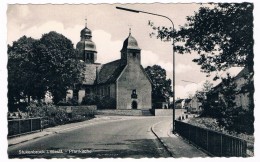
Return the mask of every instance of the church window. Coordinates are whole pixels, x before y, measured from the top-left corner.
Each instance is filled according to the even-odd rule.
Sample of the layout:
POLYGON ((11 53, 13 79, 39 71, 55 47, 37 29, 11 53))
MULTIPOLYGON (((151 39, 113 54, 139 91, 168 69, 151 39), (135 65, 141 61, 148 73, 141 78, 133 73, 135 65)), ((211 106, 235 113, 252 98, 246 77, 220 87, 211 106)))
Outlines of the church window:
POLYGON ((137 99, 136 89, 135 89, 133 90, 132 91, 131 98, 137 99))
POLYGON ((136 57, 136 53, 133 53, 133 57, 135 58, 136 57))

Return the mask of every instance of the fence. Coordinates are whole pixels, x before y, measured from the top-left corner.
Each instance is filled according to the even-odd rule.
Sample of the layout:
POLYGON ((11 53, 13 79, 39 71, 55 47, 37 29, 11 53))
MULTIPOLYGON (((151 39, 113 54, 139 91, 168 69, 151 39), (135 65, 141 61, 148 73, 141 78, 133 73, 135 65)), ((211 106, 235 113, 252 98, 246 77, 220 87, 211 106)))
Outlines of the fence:
POLYGON ((179 121, 175 121, 175 131, 181 136, 185 138, 190 142, 191 142, 204 150, 213 156, 222 157, 246 157, 247 155, 247 141, 244 140, 239 138, 224 134, 214 131, 202 128, 195 126, 179 121))
POLYGON ((30 118, 28 119, 20 119, 8 120, 8 137, 10 137, 23 134, 32 132, 39 131, 45 127, 46 127, 47 124, 41 121, 48 121, 41 118, 30 118))

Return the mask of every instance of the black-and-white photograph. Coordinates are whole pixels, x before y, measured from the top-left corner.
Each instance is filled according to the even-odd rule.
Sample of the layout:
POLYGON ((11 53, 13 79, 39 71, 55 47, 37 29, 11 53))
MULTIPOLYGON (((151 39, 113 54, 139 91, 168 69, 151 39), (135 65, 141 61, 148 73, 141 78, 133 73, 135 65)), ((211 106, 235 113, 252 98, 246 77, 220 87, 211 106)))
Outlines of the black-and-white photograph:
POLYGON ((8 144, 7 153, 9 159, 19 159, 30 158, 34 159, 73 158, 175 158, 220 157, 237 157, 250 158, 255 156, 254 145, 255 138, 254 115, 254 69, 254 2, 188 3, 105 3, 93 4, 88 2, 79 4, 57 4, 53 3, 39 4, 8 4, 6 12, 7 26, 7 61, 6 65, 7 77, 7 93, 6 118, 8 127, 7 138, 8 144))

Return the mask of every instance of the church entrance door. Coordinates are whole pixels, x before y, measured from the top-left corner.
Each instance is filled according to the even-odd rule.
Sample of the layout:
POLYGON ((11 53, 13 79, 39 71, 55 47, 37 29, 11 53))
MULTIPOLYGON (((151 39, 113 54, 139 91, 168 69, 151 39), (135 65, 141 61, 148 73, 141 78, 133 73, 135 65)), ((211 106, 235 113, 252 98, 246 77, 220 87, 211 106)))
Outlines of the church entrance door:
POLYGON ((132 101, 132 109, 137 109, 138 107, 138 105, 136 101, 132 101))

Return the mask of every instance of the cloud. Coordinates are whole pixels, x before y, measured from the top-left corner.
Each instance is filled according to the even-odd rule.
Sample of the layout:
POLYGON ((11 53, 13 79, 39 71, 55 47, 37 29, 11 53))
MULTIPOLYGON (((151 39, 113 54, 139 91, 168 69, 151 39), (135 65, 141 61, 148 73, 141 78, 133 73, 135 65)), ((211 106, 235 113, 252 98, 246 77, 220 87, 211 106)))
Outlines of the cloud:
POLYGON ((96 30, 92 32, 93 40, 95 42, 97 49, 98 52, 97 57, 97 62, 101 63, 105 63, 113 61, 117 59, 120 59, 120 51, 123 45, 123 40, 118 41, 112 41, 111 38, 111 34, 108 33, 102 30, 96 30))
POLYGON ((42 35, 51 31, 55 31, 62 34, 71 40, 74 44, 75 45, 80 39, 80 30, 84 27, 77 25, 76 25, 70 28, 67 28, 65 29, 63 24, 61 22, 55 21, 49 21, 47 22, 42 24, 38 26, 33 26, 25 30, 18 26, 10 24, 8 30, 8 44, 11 44, 13 40, 17 40, 24 35, 37 39, 41 38, 42 35))
POLYGON ((168 72, 169 72, 169 73, 173 71, 173 64, 171 62, 167 62, 161 59, 158 54, 151 52, 153 51, 142 50, 141 56, 142 54, 142 59, 141 61, 143 66, 145 67, 147 66, 151 66, 157 64, 155 65, 159 65, 163 68, 168 72))
POLYGON ((205 80, 202 81, 198 83, 190 83, 183 86, 181 85, 176 85, 175 88, 175 96, 182 99, 184 98, 188 98, 190 94, 191 95, 194 95, 196 91, 201 91, 203 87, 203 84, 207 81, 205 80))
POLYGON ((191 65, 179 64, 178 63, 175 70, 176 74, 183 73, 187 72, 193 69, 191 65))

